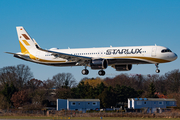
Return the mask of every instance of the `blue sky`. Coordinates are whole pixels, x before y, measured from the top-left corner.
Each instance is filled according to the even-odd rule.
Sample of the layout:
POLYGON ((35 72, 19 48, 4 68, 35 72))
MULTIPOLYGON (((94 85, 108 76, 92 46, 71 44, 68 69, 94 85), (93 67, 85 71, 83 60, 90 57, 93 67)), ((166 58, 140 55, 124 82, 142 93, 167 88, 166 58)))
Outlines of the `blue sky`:
MULTIPOLYGON (((90 74, 86 76, 81 75, 81 70, 85 67, 56 67, 41 65, 25 61, 12 57, 12 55, 6 54, 3 52, 19 52, 20 49, 15 26, 22 26, 27 30, 31 37, 35 39, 42 48, 48 49, 55 47, 64 49, 69 47, 72 48, 85 48, 114 46, 137 46, 152 45, 156 44, 162 46, 168 47, 179 56, 180 54, 180 0, 0 0, 0 37, 1 41, 0 48, 0 55, 1 57, 0 68, 7 66, 12 66, 20 64, 24 64, 30 67, 33 74, 36 79, 44 80, 51 79, 54 74, 65 72, 65 73, 69 72, 73 74, 78 83, 83 77, 98 77, 97 70, 90 70, 90 74)), ((118 72, 109 66, 106 70, 106 75, 101 78, 108 77, 114 77, 119 74, 123 73, 132 74, 155 74, 155 65, 151 64, 152 65, 134 65, 131 71, 125 72, 118 72)), ((180 68, 180 62, 179 58, 177 60, 170 63, 160 64, 161 75, 169 71, 180 68)))

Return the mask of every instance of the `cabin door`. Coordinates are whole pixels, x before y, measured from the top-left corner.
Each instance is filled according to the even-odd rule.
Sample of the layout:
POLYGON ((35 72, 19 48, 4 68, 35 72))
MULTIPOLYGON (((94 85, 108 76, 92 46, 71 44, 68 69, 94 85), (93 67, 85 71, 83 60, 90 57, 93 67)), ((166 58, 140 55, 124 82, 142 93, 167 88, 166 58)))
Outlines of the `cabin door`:
POLYGON ((154 57, 156 57, 156 49, 158 48, 154 47, 153 46, 151 56, 154 57))

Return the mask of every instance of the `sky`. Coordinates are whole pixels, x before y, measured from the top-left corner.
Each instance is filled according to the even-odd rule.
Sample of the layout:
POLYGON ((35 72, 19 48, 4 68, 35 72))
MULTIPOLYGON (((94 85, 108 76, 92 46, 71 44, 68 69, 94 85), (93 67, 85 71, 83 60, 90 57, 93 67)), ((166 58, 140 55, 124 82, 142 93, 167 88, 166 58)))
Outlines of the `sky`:
MULTIPOLYGON (((0 48, 0 55, 1 57, 0 68, 8 66, 15 66, 19 64, 24 64, 30 67, 35 79, 43 80, 52 79, 53 76, 59 73, 72 73, 72 74, 78 83, 83 77, 94 78, 99 77, 98 70, 92 70, 88 68, 90 74, 85 76, 81 74, 81 70, 85 68, 83 66, 75 67, 57 67, 47 66, 25 61, 15 58, 11 55, 3 52, 20 52, 20 48, 16 30, 16 26, 23 26, 32 38, 36 40, 40 47, 45 49, 56 48, 64 49, 68 48, 82 48, 105 47, 114 46, 112 47, 131 46, 137 46, 156 45, 168 47, 180 57, 180 0, 0 0, 0 37, 1 41, 0 48)), ((151 74, 156 74, 155 71, 156 68, 154 64, 147 64, 145 65, 133 65, 132 71, 127 71, 119 72, 109 66, 106 70, 106 75, 99 78, 104 78, 108 77, 112 78, 122 73, 129 74, 140 74, 144 75, 151 74)), ((160 75, 164 75, 166 73, 175 69, 180 69, 180 60, 178 59, 169 63, 160 64, 159 68, 161 71, 160 75)))

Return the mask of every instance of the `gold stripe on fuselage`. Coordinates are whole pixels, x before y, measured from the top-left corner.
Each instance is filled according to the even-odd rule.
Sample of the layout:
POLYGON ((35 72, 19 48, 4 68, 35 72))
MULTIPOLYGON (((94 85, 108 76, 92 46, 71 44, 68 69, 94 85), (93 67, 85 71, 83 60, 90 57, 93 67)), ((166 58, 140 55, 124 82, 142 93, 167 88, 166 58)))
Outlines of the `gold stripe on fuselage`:
POLYGON ((111 59, 119 59, 123 58, 132 59, 138 59, 151 61, 157 63, 163 63, 170 62, 170 61, 162 59, 149 57, 139 57, 129 56, 126 56, 122 57, 101 57, 104 58, 108 59, 106 58, 111 59))
MULTIPOLYGON (((104 58, 108 59, 106 58, 111 59, 119 59, 124 58, 131 59, 135 59, 139 60, 139 59, 143 60, 150 61, 157 63, 163 63, 170 62, 170 61, 162 59, 147 57, 134 57, 130 56, 132 57, 101 57, 104 58)), ((45 60, 41 59, 37 60, 37 57, 33 56, 36 57, 32 59, 37 61, 44 62, 55 63, 62 62, 60 63, 65 62, 67 61, 55 61, 45 60)))
POLYGON ((42 59, 36 57, 32 55, 29 55, 32 57, 29 57, 33 60, 46 63, 63 63, 67 61, 55 61, 42 59))

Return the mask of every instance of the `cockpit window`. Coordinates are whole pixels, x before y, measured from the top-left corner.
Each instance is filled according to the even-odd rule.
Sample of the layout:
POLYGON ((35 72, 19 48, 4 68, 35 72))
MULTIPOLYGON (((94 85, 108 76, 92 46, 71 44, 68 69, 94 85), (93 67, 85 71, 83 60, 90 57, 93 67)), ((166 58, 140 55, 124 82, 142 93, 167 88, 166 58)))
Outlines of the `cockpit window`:
POLYGON ((169 49, 163 49, 161 52, 163 53, 168 52, 173 52, 169 49))

